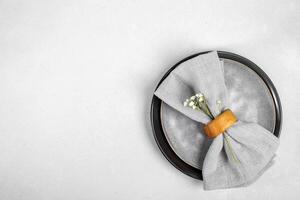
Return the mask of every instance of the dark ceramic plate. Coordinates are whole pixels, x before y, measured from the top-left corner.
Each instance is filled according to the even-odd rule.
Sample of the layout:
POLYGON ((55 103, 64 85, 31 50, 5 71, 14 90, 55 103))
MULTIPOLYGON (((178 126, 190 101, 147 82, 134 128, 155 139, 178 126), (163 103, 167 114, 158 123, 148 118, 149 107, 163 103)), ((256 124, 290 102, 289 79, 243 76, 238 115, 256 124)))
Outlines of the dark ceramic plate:
MULTIPOLYGON (((241 56, 228 52, 218 51, 218 55, 224 63, 224 71, 225 81, 228 91, 229 98, 231 103, 230 107, 234 112, 238 118, 244 121, 255 122, 267 129, 276 136, 279 137, 281 125, 281 116, 282 114, 280 100, 277 92, 269 77, 255 64, 249 60, 241 56)), ((155 96, 153 96, 151 108, 151 119, 154 136, 157 143, 161 151, 171 164, 184 173, 194 178, 202 180, 202 164, 209 144, 205 138, 202 128, 199 124, 181 114, 163 102, 155 96)), ((159 82, 158 87, 169 74, 173 70, 179 65, 187 60, 207 52, 203 52, 188 57, 179 62, 170 69, 168 71, 159 82)))

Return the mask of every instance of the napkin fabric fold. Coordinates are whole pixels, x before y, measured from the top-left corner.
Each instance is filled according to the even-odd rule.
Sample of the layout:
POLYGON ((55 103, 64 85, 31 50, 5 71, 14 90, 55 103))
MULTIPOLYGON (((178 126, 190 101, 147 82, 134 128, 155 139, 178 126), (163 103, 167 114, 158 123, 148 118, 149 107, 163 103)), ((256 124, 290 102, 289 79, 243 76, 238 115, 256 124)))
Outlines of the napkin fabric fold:
MULTIPOLYGON (((258 178, 270 165, 272 161, 279 144, 279 140, 270 132, 258 124, 239 121, 214 139, 209 148, 204 160, 202 170, 204 185, 204 189, 209 190, 244 186, 249 184, 258 178), (233 151, 235 158, 231 155, 233 151)), ((170 73, 168 77, 162 82, 154 94, 167 104, 181 113, 198 122, 204 124, 209 122, 210 118, 201 111, 192 109, 188 107, 183 107, 183 102, 188 98, 198 93, 204 93, 208 105, 213 115, 216 116, 221 112, 216 102, 221 100, 222 106, 222 110, 226 109, 229 105, 224 77, 223 62, 219 60, 218 53, 215 51, 197 56, 182 63, 170 73)))

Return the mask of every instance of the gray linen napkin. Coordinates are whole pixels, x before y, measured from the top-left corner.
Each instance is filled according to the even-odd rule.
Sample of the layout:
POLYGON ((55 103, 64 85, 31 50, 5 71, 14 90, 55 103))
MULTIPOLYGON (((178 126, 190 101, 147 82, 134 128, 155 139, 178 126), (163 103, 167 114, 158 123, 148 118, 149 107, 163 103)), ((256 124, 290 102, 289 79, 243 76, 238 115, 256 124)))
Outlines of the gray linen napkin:
MULTIPOLYGON (((214 138, 205 157, 202 169, 204 185, 204 189, 209 190, 244 186, 250 184, 260 176, 270 165, 272 161, 279 144, 279 139, 260 125, 253 123, 238 121, 224 133, 214 138), (237 159, 233 159, 232 152, 233 151, 237 159)), ((198 93, 202 93, 206 96, 207 103, 213 115, 216 116, 221 113, 216 103, 219 99, 222 103, 222 110, 228 108, 228 101, 226 87, 223 72, 223 63, 219 60, 217 52, 213 51, 208 53, 197 56, 184 62, 171 72, 155 92, 155 95, 167 104, 190 118, 200 123, 205 124, 209 122, 210 118, 201 111, 192 109, 183 105, 184 100, 198 93)))

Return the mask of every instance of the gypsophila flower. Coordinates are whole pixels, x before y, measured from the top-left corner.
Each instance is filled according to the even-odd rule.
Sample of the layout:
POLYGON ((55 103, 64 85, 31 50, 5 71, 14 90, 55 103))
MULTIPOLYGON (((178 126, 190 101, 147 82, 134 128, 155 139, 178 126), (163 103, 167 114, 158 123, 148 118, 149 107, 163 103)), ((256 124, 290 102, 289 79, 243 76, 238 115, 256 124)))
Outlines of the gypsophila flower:
POLYGON ((191 107, 194 106, 195 103, 192 101, 190 101, 188 105, 191 107))
POLYGON ((212 119, 214 118, 208 107, 206 103, 205 96, 201 93, 197 93, 196 95, 192 96, 188 99, 185 100, 184 105, 184 106, 188 106, 195 110, 202 110, 204 112, 212 119))
POLYGON ((204 100, 204 96, 200 96, 198 100, 200 103, 204 102, 205 98, 204 100))
POLYGON ((196 94, 196 97, 203 97, 205 96, 201 93, 196 94))

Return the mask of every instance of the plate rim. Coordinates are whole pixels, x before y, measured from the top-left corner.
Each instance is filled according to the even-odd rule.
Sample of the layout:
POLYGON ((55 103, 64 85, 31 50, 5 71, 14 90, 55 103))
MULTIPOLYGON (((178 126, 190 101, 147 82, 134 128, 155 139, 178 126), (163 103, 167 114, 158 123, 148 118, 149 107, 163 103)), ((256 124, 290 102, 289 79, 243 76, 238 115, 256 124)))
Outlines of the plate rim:
MULTIPOLYGON (((157 97, 153 95, 151 103, 150 115, 152 130, 155 140, 160 150, 164 156, 172 165, 183 173, 187 175, 196 179, 203 180, 202 170, 196 168, 188 164, 181 159, 173 150, 166 138, 161 122, 160 111, 161 113, 161 105, 162 101, 157 97)), ((273 133, 275 136, 279 138, 281 130, 282 122, 282 111, 281 102, 277 91, 273 83, 266 73, 257 65, 248 59, 244 57, 237 54, 225 51, 217 51, 219 57, 225 59, 229 59, 243 64, 251 69, 262 79, 269 90, 271 94, 274 103, 275 109, 275 127, 273 133)), ((212 51, 204 51, 189 56, 181 60, 171 67, 163 76, 160 80, 155 89, 156 90, 159 86, 172 71, 182 63, 199 55, 207 53, 212 51)))

